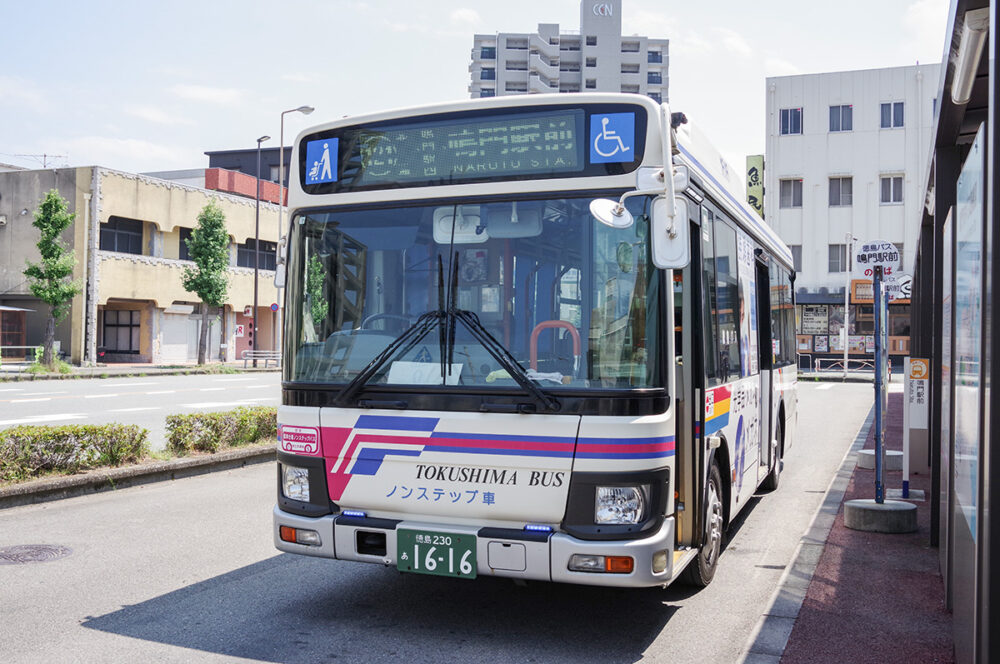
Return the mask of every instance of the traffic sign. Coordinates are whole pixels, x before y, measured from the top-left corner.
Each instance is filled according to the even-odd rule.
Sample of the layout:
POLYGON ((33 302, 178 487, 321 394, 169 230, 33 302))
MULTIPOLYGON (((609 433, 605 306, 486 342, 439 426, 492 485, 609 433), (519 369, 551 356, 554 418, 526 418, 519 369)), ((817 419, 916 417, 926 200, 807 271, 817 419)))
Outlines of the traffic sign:
POLYGON ((280 306, 276 303, 272 303, 270 306, 270 310, 273 312, 277 312, 280 306))
POLYGON ((868 279, 872 278, 875 267, 881 267, 883 276, 890 279, 901 269, 901 256, 899 250, 893 243, 879 240, 875 240, 862 243, 858 246, 854 259, 854 271, 856 275, 868 279))

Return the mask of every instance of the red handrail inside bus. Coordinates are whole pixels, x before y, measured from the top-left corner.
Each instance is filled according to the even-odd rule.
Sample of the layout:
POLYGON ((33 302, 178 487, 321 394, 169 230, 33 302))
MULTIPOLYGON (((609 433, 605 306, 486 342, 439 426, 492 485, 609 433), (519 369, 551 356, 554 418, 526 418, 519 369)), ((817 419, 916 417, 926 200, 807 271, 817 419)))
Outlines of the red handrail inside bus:
POLYGON ((575 358, 579 358, 581 354, 581 341, 579 333, 575 326, 568 322, 560 320, 549 320, 538 323, 531 332, 529 347, 530 359, 530 368, 537 371, 538 351, 537 344, 539 336, 542 330, 553 328, 563 328, 568 330, 573 340, 573 350, 575 358))

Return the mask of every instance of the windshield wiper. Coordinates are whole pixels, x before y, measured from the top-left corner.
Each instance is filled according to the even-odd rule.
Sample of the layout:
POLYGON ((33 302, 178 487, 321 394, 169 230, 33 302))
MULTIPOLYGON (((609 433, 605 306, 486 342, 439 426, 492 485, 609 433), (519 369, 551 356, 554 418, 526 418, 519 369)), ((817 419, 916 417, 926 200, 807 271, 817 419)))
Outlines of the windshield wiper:
POLYGON ((397 337, 382 351, 344 387, 334 401, 336 406, 346 406, 366 384, 401 348, 404 355, 420 342, 435 326, 439 325, 445 316, 443 311, 439 310, 425 313, 419 317, 415 323, 397 337))
POLYGON ((465 310, 454 309, 449 312, 452 319, 460 321, 465 325, 476 340, 500 365, 507 373, 523 390, 529 394, 540 410, 554 412, 559 410, 561 406, 558 400, 548 394, 531 380, 516 359, 481 323, 475 313, 465 310))

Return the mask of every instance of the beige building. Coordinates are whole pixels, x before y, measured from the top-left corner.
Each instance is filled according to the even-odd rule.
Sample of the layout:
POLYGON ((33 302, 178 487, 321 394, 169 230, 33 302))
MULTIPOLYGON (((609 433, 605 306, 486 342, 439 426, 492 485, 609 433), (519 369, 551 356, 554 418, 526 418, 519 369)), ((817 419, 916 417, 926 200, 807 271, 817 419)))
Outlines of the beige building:
MULTIPOLYGON (((223 307, 211 311, 210 360, 235 360, 251 345, 255 232, 255 199, 98 167, 0 172, 0 342, 5 358, 24 354, 23 348, 42 344, 48 307, 32 296, 23 272, 26 261, 38 261, 38 232, 32 225, 34 212, 47 191, 55 188, 66 201, 76 220, 63 237, 78 258, 75 273, 85 289, 74 299, 70 315, 57 327, 56 338, 63 353, 74 363, 113 362, 185 363, 196 360, 200 317, 200 300, 182 287, 183 268, 194 264, 188 260, 185 240, 197 223, 197 215, 211 199, 217 200, 225 215, 231 241, 228 296, 223 307)), ((279 206, 260 201, 260 259, 258 289, 258 349, 275 349, 279 316, 270 310, 279 297, 273 283, 279 206)))

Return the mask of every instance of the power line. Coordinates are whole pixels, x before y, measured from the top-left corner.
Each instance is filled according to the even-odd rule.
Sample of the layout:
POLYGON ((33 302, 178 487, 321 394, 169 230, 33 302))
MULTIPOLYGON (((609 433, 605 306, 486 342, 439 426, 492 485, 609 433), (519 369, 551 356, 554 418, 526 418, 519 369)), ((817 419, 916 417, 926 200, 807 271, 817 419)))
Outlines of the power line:
POLYGON ((53 155, 44 153, 42 154, 16 154, 12 156, 18 157, 29 158, 41 163, 44 169, 48 167, 48 160, 53 159, 68 159, 68 155, 53 155))

